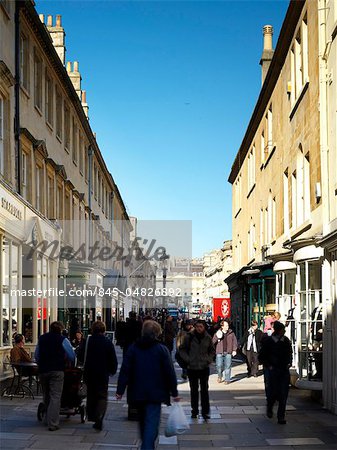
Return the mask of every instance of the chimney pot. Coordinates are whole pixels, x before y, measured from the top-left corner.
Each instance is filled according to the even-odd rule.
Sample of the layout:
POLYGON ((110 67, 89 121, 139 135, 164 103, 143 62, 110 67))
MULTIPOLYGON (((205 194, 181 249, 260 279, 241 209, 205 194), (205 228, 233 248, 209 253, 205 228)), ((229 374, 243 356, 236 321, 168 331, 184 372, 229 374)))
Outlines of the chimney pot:
POLYGON ((78 72, 78 61, 74 61, 73 71, 76 72, 78 72))
POLYGON ((67 63, 66 69, 69 74, 72 70, 72 64, 69 60, 67 63))
POLYGON ((53 23, 53 17, 52 15, 48 15, 47 18, 47 25, 48 27, 52 27, 53 23))
POLYGON ((43 23, 44 23, 44 14, 39 14, 40 21, 43 23))
POLYGON ((84 89, 81 93, 81 99, 82 103, 86 103, 86 92, 84 89))
POLYGON ((62 16, 58 14, 57 16, 56 14, 56 25, 57 27, 61 27, 62 26, 61 24, 61 20, 62 16))
POLYGON ((264 50, 268 50, 272 51, 273 50, 272 45, 273 27, 270 25, 266 25, 263 27, 264 45, 264 50))
POLYGON ((272 60, 274 52, 273 47, 272 41, 273 31, 273 27, 270 25, 265 25, 263 28, 263 39, 264 39, 262 56, 260 62, 261 67, 262 65, 262 84, 263 84, 266 76, 269 69, 270 64, 272 60))

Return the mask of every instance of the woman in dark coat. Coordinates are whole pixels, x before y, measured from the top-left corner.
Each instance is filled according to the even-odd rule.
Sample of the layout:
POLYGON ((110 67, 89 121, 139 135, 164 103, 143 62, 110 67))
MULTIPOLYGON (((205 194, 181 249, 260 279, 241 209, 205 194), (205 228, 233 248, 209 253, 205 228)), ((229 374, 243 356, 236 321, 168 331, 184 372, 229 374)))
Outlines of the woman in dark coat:
POLYGON ((165 345, 168 349, 170 353, 172 352, 174 345, 175 331, 173 323, 173 317, 169 315, 170 316, 167 316, 164 328, 164 339, 163 341, 165 345))
POLYGON ((118 365, 115 350, 112 342, 105 337, 105 324, 101 321, 95 321, 92 326, 92 333, 83 344, 80 349, 78 355, 78 359, 84 363, 84 380, 87 385, 87 415, 89 421, 94 421, 93 429, 94 428, 100 431, 103 427, 103 419, 107 409, 108 389, 109 375, 115 375, 118 365))
POLYGON ((170 395, 173 395, 175 401, 179 401, 177 389, 177 379, 169 352, 165 346, 158 341, 162 331, 160 326, 156 321, 149 320, 143 323, 142 332, 142 338, 130 346, 124 358, 118 380, 116 398, 121 399, 127 386, 127 403, 137 406, 140 417, 140 427, 142 443, 141 449, 146 450, 154 449, 160 423, 161 403, 170 404, 170 395))

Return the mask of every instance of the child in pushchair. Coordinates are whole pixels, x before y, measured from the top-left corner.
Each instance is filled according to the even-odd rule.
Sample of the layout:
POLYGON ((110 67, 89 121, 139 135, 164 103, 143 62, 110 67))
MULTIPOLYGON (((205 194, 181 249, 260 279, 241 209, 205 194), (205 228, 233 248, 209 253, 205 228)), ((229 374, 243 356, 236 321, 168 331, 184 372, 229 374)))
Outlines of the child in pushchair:
MULTIPOLYGON (((80 414, 81 418, 81 423, 84 423, 86 418, 86 408, 83 400, 86 398, 85 386, 83 382, 83 369, 76 367, 65 369, 63 389, 62 391, 60 415, 66 415, 68 419, 72 415, 80 414)), ((46 408, 43 402, 41 402, 38 407, 37 417, 40 422, 44 419, 46 408)))

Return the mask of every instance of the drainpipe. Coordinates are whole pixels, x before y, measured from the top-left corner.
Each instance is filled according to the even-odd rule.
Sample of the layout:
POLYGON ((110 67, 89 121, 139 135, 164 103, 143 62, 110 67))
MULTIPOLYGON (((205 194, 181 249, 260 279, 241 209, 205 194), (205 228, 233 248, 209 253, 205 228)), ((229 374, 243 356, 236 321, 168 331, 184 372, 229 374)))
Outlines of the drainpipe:
MULTIPOLYGON (((321 167, 322 230, 323 236, 329 232, 328 225, 331 219, 330 214, 330 206, 329 185, 331 182, 329 178, 330 171, 329 162, 329 139, 328 135, 329 129, 328 100, 328 63, 331 46, 331 41, 328 40, 327 29, 327 4, 326 0, 319 0, 317 5, 318 9, 318 18, 319 58, 319 87, 320 141, 321 167)), ((330 358, 334 353, 332 344, 333 340, 332 301, 332 295, 330 278, 331 264, 325 256, 322 266, 322 295, 324 327, 323 338, 323 388, 322 392, 323 400, 323 404, 325 408, 332 410, 333 401, 333 397, 332 393, 335 388, 335 384, 332 379, 334 360, 330 358)))
POLYGON ((14 125, 15 147, 15 179, 16 189, 19 194, 21 194, 21 155, 20 132, 20 6, 20 2, 15 2, 15 116, 14 125))
MULTIPOLYGON (((125 218, 124 217, 124 213, 122 216, 122 221, 121 226, 122 224, 121 230, 122 234, 121 232, 121 241, 123 242, 121 242, 123 250, 123 254, 124 252, 124 222, 125 218)), ((121 269, 122 267, 122 278, 124 275, 124 260, 122 260, 121 269)))
POLYGON ((89 144, 88 151, 88 163, 89 167, 88 182, 88 203, 90 211, 89 216, 89 237, 88 235, 89 241, 89 247, 91 247, 92 243, 92 232, 91 228, 92 224, 91 212, 92 202, 92 173, 93 159, 94 151, 91 144, 90 146, 89 144))
POLYGON ((114 193, 112 190, 110 194, 111 213, 110 219, 111 221, 111 241, 113 241, 113 237, 114 235, 113 231, 114 221, 114 193))
POLYGON ((326 21, 326 0, 319 0, 318 4, 319 32, 319 81, 320 83, 319 96, 320 131, 321 168, 321 183, 323 218, 323 236, 327 231, 327 225, 330 219, 329 215, 329 183, 328 134, 327 98, 327 90, 328 86, 327 73, 327 61, 330 50, 330 44, 327 40, 326 21))

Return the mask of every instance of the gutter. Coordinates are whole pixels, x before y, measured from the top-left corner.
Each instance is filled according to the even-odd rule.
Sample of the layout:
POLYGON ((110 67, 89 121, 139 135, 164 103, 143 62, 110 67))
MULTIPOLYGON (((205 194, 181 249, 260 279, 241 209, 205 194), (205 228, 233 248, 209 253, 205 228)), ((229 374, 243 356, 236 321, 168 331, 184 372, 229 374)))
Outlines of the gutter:
POLYGON ((15 178, 16 190, 19 195, 21 195, 21 152, 20 129, 20 11, 22 2, 16 1, 15 4, 15 84, 14 88, 15 98, 15 105, 14 128, 15 150, 15 178))

